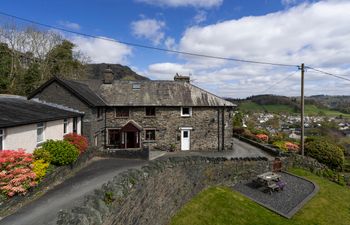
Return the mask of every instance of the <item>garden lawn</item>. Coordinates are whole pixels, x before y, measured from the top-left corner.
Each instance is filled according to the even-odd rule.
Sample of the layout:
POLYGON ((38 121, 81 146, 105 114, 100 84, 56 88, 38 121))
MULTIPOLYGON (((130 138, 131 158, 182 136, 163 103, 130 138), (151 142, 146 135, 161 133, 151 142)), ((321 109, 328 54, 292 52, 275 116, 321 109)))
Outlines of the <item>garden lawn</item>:
POLYGON ((212 187, 205 190, 200 193, 182 208, 171 220, 170 225, 250 225, 254 224, 265 225, 330 225, 334 224, 341 225, 350 225, 350 189, 339 185, 301 169, 292 169, 290 172, 313 181, 319 185, 320 189, 316 196, 309 201, 302 209, 289 220, 282 217, 261 206, 237 192, 227 187, 212 187))

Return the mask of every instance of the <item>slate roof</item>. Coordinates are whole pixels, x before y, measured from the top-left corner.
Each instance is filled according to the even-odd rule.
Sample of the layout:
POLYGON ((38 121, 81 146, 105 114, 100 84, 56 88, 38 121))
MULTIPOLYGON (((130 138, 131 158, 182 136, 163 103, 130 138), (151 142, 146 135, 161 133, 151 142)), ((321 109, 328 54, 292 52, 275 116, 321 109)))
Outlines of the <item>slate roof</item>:
POLYGON ((74 117, 78 117, 82 115, 82 113, 75 111, 61 108, 51 105, 39 102, 32 100, 28 100, 24 97, 9 95, 0 95, 0 128, 10 127, 35 123, 50 121, 68 118, 74 117))
POLYGON ((56 81, 68 89, 79 98, 87 103, 91 106, 209 106, 213 107, 218 106, 236 106, 236 105, 207 91, 204 90, 192 84, 182 81, 146 80, 130 81, 114 80, 112 84, 104 84, 102 80, 97 79, 79 80, 67 80, 55 77, 32 93, 28 98, 32 98, 51 83, 56 81), (139 84, 140 89, 133 89, 133 84, 139 84))
POLYGON ((77 97, 90 106, 106 106, 105 102, 85 84, 83 83, 78 82, 74 80, 67 80, 55 77, 54 77, 41 86, 28 96, 28 99, 34 98, 37 93, 39 93, 53 82, 57 82, 61 85, 68 89, 71 92, 77 97))
POLYGON ((159 81, 154 80, 144 81, 128 81, 114 80, 112 84, 103 84, 103 82, 99 80, 87 80, 83 81, 75 81, 84 84, 90 87, 91 90, 102 98, 107 105, 112 106, 225 106, 235 106, 235 104, 225 100, 196 86, 186 82, 178 81, 159 81), (133 89, 134 84, 139 85, 140 89, 133 89))

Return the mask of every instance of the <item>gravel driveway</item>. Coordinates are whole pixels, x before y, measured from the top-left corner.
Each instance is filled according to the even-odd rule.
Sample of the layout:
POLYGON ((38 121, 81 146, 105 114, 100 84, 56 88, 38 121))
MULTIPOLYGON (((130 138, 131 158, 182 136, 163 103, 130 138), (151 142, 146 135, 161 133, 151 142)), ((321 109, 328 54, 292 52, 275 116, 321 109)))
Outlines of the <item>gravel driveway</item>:
POLYGON ((72 207, 80 201, 82 201, 84 196, 111 179, 119 173, 131 168, 139 168, 147 163, 147 161, 126 159, 108 158, 98 158, 93 161, 87 166, 81 170, 74 176, 68 179, 50 190, 38 199, 19 209, 16 213, 4 218, 0 221, 0 225, 37 225, 56 224, 57 214, 60 209, 67 209, 72 207))
POLYGON ((287 183, 283 191, 275 192, 270 194, 263 192, 262 188, 257 188, 255 184, 251 180, 236 184, 233 188, 244 195, 256 202, 271 210, 276 212, 284 217, 291 218, 309 199, 315 195, 319 188, 312 182, 302 178, 286 173, 279 173, 282 177, 281 179, 287 183))

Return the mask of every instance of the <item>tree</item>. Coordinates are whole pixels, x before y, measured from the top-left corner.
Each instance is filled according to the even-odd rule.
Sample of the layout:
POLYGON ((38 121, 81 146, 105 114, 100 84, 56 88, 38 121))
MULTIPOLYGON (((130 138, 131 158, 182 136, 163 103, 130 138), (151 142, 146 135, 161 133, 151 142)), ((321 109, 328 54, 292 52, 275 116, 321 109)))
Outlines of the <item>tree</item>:
POLYGON ((58 33, 51 31, 40 30, 34 26, 20 27, 13 23, 0 25, 0 93, 20 94, 24 95, 28 94, 41 84, 53 77, 55 74, 65 78, 76 79, 85 76, 85 63, 89 60, 82 53, 74 50, 74 44, 66 40, 58 33))
POLYGON ((22 80, 20 87, 22 88, 16 92, 24 95, 28 95, 32 92, 38 87, 40 79, 40 73, 39 64, 37 63, 32 63, 23 75, 22 80))
POLYGON ((242 127, 243 125, 243 114, 240 112, 238 112, 234 115, 233 120, 233 127, 242 127))
POLYGON ((82 74, 78 73, 83 70, 83 65, 79 60, 74 58, 73 50, 74 46, 74 44, 66 40, 65 40, 60 44, 55 46, 47 55, 47 60, 49 61, 50 69, 50 75, 53 76, 59 76, 64 77, 77 78, 81 76, 82 74))
POLYGON ((0 43, 0 93, 7 93, 9 88, 10 83, 11 63, 11 51, 8 47, 8 45, 4 43, 0 43))

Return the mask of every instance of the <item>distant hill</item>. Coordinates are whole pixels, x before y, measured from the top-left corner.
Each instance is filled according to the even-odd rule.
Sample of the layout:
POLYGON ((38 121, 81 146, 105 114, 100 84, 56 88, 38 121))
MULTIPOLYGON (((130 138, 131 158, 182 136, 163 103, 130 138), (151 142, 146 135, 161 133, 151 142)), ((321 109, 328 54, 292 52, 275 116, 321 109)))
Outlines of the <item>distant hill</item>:
POLYGON ((103 63, 99 64, 87 64, 87 70, 86 68, 87 74, 87 78, 94 79, 103 79, 103 73, 105 69, 109 66, 109 67, 114 73, 116 81, 117 80, 149 80, 149 78, 142 76, 138 74, 132 70, 127 66, 125 66, 118 64, 108 64, 103 63))
MULTIPOLYGON (((300 112, 300 98, 295 97, 291 97, 270 95, 261 95, 249 97, 245 99, 226 99, 237 104, 239 110, 246 113, 261 112, 278 113, 282 113, 295 114, 300 112)), ((350 113, 344 112, 343 110, 339 110, 350 106, 350 96, 313 96, 305 98, 305 115, 318 115, 337 116, 341 115, 344 117, 350 118, 350 113)))

